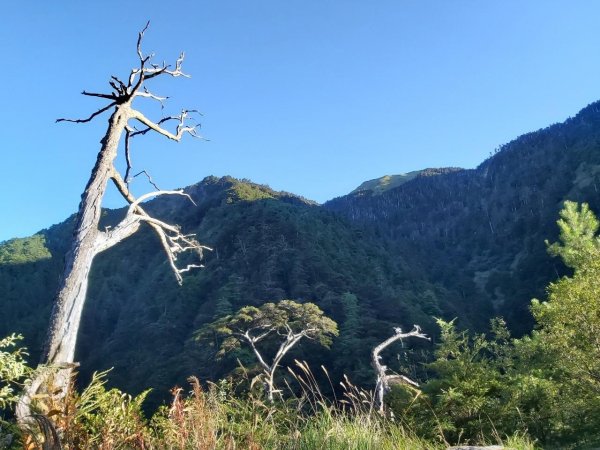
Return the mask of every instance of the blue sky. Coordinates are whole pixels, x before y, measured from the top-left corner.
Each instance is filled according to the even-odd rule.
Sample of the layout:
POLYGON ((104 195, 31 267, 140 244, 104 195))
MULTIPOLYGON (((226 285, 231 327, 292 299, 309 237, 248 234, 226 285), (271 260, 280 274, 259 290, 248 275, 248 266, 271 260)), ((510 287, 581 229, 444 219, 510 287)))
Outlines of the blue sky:
MULTIPOLYGON (((0 240, 29 234, 58 222, 75 212, 105 129, 107 115, 88 125, 54 124, 57 117, 84 117, 103 104, 78 94, 83 90, 105 91, 110 74, 125 76, 136 62, 135 37, 147 20, 152 21, 143 48, 170 62, 183 50, 187 51, 184 67, 193 78, 167 80, 152 86, 157 93, 171 96, 165 112, 175 112, 184 107, 202 110, 202 133, 211 141, 188 140, 179 144, 149 137, 134 143, 134 167, 148 170, 162 189, 189 185, 209 175, 229 175, 271 185, 274 189, 290 191, 321 202, 348 192, 367 179, 429 167, 450 166, 475 167, 497 147, 520 135, 563 120, 600 97, 600 36, 597 25, 600 3, 593 1, 377 1, 329 0, 147 1, 139 3, 63 1, 38 1, 0 3, 0 49, 4 66, 0 73, 3 106, 0 110, 0 240)), ((157 106, 138 104, 150 116, 161 117, 157 106)), ((117 196, 110 191, 105 203, 109 207, 122 206, 117 196)), ((140 193, 148 187, 141 179, 135 182, 140 193)))

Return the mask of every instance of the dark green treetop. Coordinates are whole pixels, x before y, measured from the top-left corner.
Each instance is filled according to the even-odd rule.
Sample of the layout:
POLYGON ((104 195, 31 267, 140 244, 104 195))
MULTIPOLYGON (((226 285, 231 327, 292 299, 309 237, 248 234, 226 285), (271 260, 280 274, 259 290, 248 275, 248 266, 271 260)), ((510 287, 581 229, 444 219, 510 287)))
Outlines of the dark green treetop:
POLYGON ((331 345, 333 337, 338 335, 338 328, 336 322, 324 315, 323 311, 316 305, 312 303, 300 303, 290 300, 282 300, 277 303, 266 303, 259 307, 247 306, 242 308, 235 314, 226 316, 202 328, 197 334, 198 339, 206 338, 216 334, 226 337, 220 344, 219 355, 223 355, 240 347, 242 342, 248 344, 252 349, 266 376, 264 380, 268 390, 269 400, 273 401, 273 394, 277 392, 274 386, 274 374, 281 360, 289 350, 303 338, 311 339, 327 347, 331 345), (258 347, 259 342, 267 339, 279 341, 279 347, 269 364, 258 347))

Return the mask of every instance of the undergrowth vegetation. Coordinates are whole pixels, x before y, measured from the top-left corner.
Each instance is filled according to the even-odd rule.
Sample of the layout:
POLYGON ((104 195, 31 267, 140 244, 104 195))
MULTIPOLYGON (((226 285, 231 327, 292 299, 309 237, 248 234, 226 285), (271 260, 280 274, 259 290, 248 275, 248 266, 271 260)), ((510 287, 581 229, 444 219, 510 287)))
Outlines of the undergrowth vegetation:
POLYGON ((151 417, 146 416, 142 407, 149 390, 134 397, 106 385, 107 373, 98 373, 80 394, 73 388, 69 397, 56 402, 51 397, 34 399, 38 409, 29 422, 17 428, 10 416, 23 386, 32 375, 24 360, 26 353, 18 346, 19 336, 13 335, 0 341, 0 449, 144 449, 225 449, 342 450, 441 449, 456 444, 501 444, 514 449, 554 448, 567 449, 597 448, 600 443, 600 341, 597 331, 600 327, 600 293, 597 282, 600 277, 600 223, 587 205, 567 202, 560 216, 560 242, 548 246, 552 254, 560 256, 573 273, 548 286, 548 302, 532 301, 532 312, 538 325, 531 334, 513 339, 502 319, 493 319, 489 334, 472 334, 457 327, 456 321, 437 320, 441 335, 430 363, 424 364, 422 385, 396 384, 386 398, 386 413, 380 415, 372 392, 354 384, 346 377, 335 383, 322 365, 317 377, 306 362, 298 361, 278 376, 278 389, 270 389, 264 374, 242 365, 227 378, 203 384, 196 378, 189 378, 189 388, 173 388, 171 403, 160 407, 151 417))
MULTIPOLYGON (((203 385, 195 378, 189 378, 189 389, 173 388, 171 404, 163 406, 148 420, 144 415, 141 405, 147 393, 132 397, 118 390, 105 388, 107 373, 96 374, 90 384, 81 394, 73 393, 61 410, 50 410, 39 416, 20 436, 4 434, 0 448, 87 449, 170 449, 175 450, 198 449, 250 450, 269 449, 297 450, 312 449, 347 450, 432 450, 446 448, 448 444, 441 433, 432 439, 422 439, 404 422, 393 417, 383 417, 377 411, 372 393, 356 387, 347 379, 340 383, 342 390, 341 398, 332 400, 322 393, 312 372, 305 363, 296 361, 294 370, 288 370, 295 385, 287 384, 286 399, 270 403, 259 384, 243 392, 237 392, 241 385, 253 385, 252 380, 242 379, 235 383, 231 379, 203 385)), ((489 436, 488 442, 507 444, 516 449, 534 449, 533 444, 524 436, 489 436)))

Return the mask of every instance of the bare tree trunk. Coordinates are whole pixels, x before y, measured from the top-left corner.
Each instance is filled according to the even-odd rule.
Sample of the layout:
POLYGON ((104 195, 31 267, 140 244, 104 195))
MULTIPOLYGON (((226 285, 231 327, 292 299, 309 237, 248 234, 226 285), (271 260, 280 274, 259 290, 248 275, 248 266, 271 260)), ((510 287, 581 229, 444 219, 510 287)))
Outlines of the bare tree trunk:
POLYGON ((249 343, 265 373, 264 379, 268 394, 268 399, 272 404, 274 401, 274 393, 279 390, 275 389, 274 378, 275 374, 280 362, 290 349, 296 345, 303 337, 307 337, 307 333, 313 330, 307 329, 295 334, 294 334, 287 324, 288 332, 285 341, 282 342, 272 361, 271 365, 267 364, 260 352, 255 344, 270 333, 266 333, 258 337, 252 337, 248 330, 244 333, 240 333, 239 337, 249 343))
POLYGON ((274 403, 274 390, 275 392, 274 379, 275 371, 276 367, 274 367, 267 373, 268 379, 268 399, 270 403, 274 403))
POLYGON ((80 204, 74 234, 72 246, 66 257, 66 264, 61 285, 53 307, 43 362, 56 366, 74 361, 76 341, 83 307, 87 293, 88 279, 93 260, 100 250, 100 241, 104 238, 98 229, 102 211, 101 206, 108 182, 112 174, 113 162, 117 155, 118 147, 130 112, 129 103, 118 106, 110 118, 107 133, 101 142, 102 146, 80 204))
MULTIPOLYGON (((66 394, 73 365, 77 338, 81 316, 87 293, 88 279, 94 257, 99 253, 99 241, 102 236, 97 227, 101 217, 101 205, 108 181, 112 174, 113 162, 117 155, 118 145, 126 124, 129 107, 129 103, 118 106, 110 118, 107 133, 101 142, 102 146, 79 206, 71 249, 66 256, 65 267, 58 293, 54 302, 42 362, 53 367, 56 371, 52 376, 53 391, 60 390, 59 397, 66 394)), ((29 415, 31 398, 39 389, 41 384, 48 382, 50 374, 47 370, 42 377, 34 381, 17 406, 17 416, 21 418, 29 415)))
POLYGON ((178 142, 185 133, 196 137, 195 126, 185 125, 191 111, 183 110, 179 116, 165 117, 154 123, 130 105, 137 96, 162 102, 164 98, 154 95, 143 86, 144 81, 160 75, 185 76, 181 70, 182 54, 172 70, 168 65, 149 64, 150 57, 144 57, 141 50, 141 41, 145 28, 139 35, 137 51, 141 65, 131 71, 127 84, 115 77, 109 83, 113 89, 112 94, 103 94, 83 92, 84 95, 110 100, 110 104, 92 114, 89 118, 76 120, 58 119, 78 123, 88 122, 100 114, 115 107, 110 117, 106 134, 101 141, 101 148, 79 206, 71 249, 66 256, 64 272, 53 308, 42 363, 47 366, 46 370, 39 370, 17 404, 16 413, 20 422, 26 422, 30 416, 31 400, 37 393, 61 400, 67 393, 74 362, 77 338, 82 313, 87 293, 88 280, 93 261, 97 254, 115 245, 138 230, 142 221, 148 223, 158 235, 177 280, 181 285, 182 273, 202 265, 190 264, 183 268, 177 268, 177 254, 192 250, 202 257, 202 249, 209 249, 200 244, 190 235, 183 235, 177 226, 170 225, 148 215, 139 205, 142 201, 153 196, 166 194, 187 195, 180 191, 156 191, 136 199, 129 192, 127 179, 131 166, 129 151, 129 137, 153 131, 178 142), (130 206, 125 218, 113 229, 104 231, 98 229, 102 213, 101 205, 109 180, 112 180, 130 206), (114 165, 120 142, 125 131, 126 180, 121 177, 114 165), (166 121, 178 121, 176 132, 172 133, 160 126, 166 121), (139 130, 128 127, 128 120, 136 120, 146 128, 139 130))

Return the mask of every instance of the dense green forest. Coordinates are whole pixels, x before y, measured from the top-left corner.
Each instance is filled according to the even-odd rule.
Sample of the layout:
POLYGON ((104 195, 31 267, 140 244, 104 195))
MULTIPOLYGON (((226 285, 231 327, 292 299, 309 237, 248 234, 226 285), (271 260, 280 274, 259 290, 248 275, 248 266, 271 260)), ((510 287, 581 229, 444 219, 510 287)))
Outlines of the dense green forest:
MULTIPOLYGON (((110 380, 132 393, 143 389, 136 380, 143 379, 155 389, 150 398, 164 398, 173 384, 185 382, 187 376, 194 373, 201 378, 218 379, 234 367, 239 354, 222 361, 215 361, 213 351, 194 342, 193 334, 201 326, 242 306, 289 298, 313 301, 340 324, 343 332, 331 351, 306 347, 306 354, 294 355, 317 363, 325 362, 337 374, 350 371, 362 384, 373 381, 368 356, 370 348, 387 335, 394 326, 418 323, 433 329, 434 315, 459 316, 480 321, 484 315, 446 297, 407 262, 388 253, 384 244, 368 231, 355 227, 345 219, 303 199, 230 178, 210 178, 186 189, 199 206, 193 209, 186 200, 155 200, 146 208, 155 215, 183 225, 187 232, 194 232, 215 250, 206 256, 205 269, 189 274, 180 289, 170 272, 154 236, 149 232, 136 235, 97 258, 91 275, 89 297, 84 313, 77 357, 82 364, 82 377, 87 380, 92 371, 114 367, 110 380)), ((12 262, 0 267, 6 313, 2 318, 2 330, 22 333, 34 360, 40 347, 70 230, 68 221, 24 241, 19 240, 6 243, 1 250, 12 262), (16 263, 14 254, 22 247, 32 247, 28 263, 16 263)), ((116 221, 121 212, 106 211, 106 225, 116 221)))
MULTIPOLYGON (((571 308, 583 297, 588 304, 596 297, 589 291, 596 269, 597 242, 595 220, 573 206, 563 212, 562 238, 549 255, 546 242, 560 239, 556 220, 566 200, 589 203, 592 210, 600 211, 600 104, 592 104, 566 122, 523 136, 502 147, 475 170, 433 169, 371 181, 348 195, 320 205, 300 197, 243 180, 209 177, 185 190, 196 202, 195 207, 184 198, 159 198, 148 203, 146 209, 154 215, 178 224, 215 250, 205 256, 205 268, 188 274, 179 288, 154 236, 146 229, 99 256, 94 262, 76 357, 81 362, 80 383, 87 386, 94 372, 113 368, 108 382, 135 396, 152 387, 144 403, 148 412, 169 398, 169 389, 176 384, 186 385, 187 376, 216 381, 245 367, 252 373, 255 362, 250 351, 243 347, 220 358, 216 346, 197 341, 196 330, 248 305, 257 306, 286 298, 313 302, 339 325, 339 335, 328 349, 307 342, 292 351, 287 361, 306 360, 310 367, 325 366, 333 381, 348 376, 356 386, 371 388, 374 383, 368 352, 399 326, 407 329, 418 323, 434 340, 398 347, 388 362, 392 370, 426 382, 420 395, 398 388, 389 396, 390 406, 426 439, 483 441, 497 430, 504 436, 519 432, 551 445, 566 445, 577 440, 594 443, 598 413, 596 369, 585 363, 595 349, 579 346, 591 336, 572 334, 564 321, 574 309, 547 308, 536 303, 530 313, 531 298, 547 299, 547 285, 565 275, 573 276, 550 286, 551 305, 571 295, 567 286, 578 285, 571 308), (584 231, 569 241, 569 228, 584 231), (565 409, 564 402, 582 398, 565 409), (419 423, 428 424, 429 432, 419 428, 419 423), (540 331, 530 334, 536 322, 540 331), (574 386, 568 379, 583 380, 574 386)), ((73 218, 29 237, 0 243, 0 336, 21 333, 34 363, 39 356, 73 223, 73 218)), ((124 214, 124 210, 105 210, 103 226, 112 226, 124 214)), ((330 399, 338 391, 337 387, 322 385, 323 394, 330 399)), ((325 374, 315 371, 317 382, 326 381, 325 374)), ((597 313, 583 310, 582 320, 597 313)))
MULTIPOLYGON (((62 406, 42 403, 34 418, 40 431, 17 427, 0 416, 0 444, 4 448, 39 448, 208 449, 312 449, 325 447, 333 449, 440 449, 452 443, 500 443, 516 449, 551 448, 594 448, 600 441, 600 403, 598 399, 600 372, 600 340, 598 333, 600 306, 597 280, 600 275, 600 222, 587 205, 566 201, 559 216, 560 239, 547 247, 551 256, 559 257, 574 272, 549 285, 547 301, 532 300, 531 309, 537 325, 534 331, 518 339, 512 338, 503 318, 492 319, 489 335, 459 331, 454 321, 436 320, 441 333, 431 362, 427 363, 428 379, 420 386, 404 382, 392 385, 380 413, 373 392, 355 385, 344 375, 340 397, 324 394, 317 377, 307 362, 295 360, 284 377, 286 389, 274 389, 274 365, 265 364, 255 346, 255 336, 288 336, 287 343, 306 332, 322 345, 329 346, 338 334, 337 325, 314 304, 286 300, 257 307, 246 306, 203 327, 209 337, 213 333, 224 335, 218 355, 228 355, 245 341, 255 350, 256 357, 271 374, 268 389, 261 389, 260 379, 240 363, 241 372, 203 387, 195 376, 190 378, 191 392, 174 387, 170 406, 160 407, 148 421, 142 409, 148 390, 134 397, 117 389, 106 389, 106 373, 95 374, 81 393, 73 390, 62 406)), ((19 336, 12 335, 0 341, 0 412, 9 413, 18 400, 21 383, 34 371, 25 364, 23 349, 18 347, 19 336)), ((325 366, 320 367, 332 387, 332 381, 325 366)))
POLYGON ((548 258, 544 241, 556 239, 557 232, 554 222, 564 200, 587 202, 597 211, 600 206, 600 103, 593 103, 563 123, 524 135, 498 149, 495 154, 474 170, 432 169, 423 171, 412 180, 392 189, 375 189, 361 190, 325 203, 324 208, 340 213, 357 225, 373 231, 392 250, 390 254, 406 258, 410 255, 411 264, 433 284, 447 289, 467 303, 493 304, 494 313, 504 316, 513 332, 523 333, 531 329, 533 321, 528 311, 529 300, 534 297, 544 297, 547 283, 565 272, 559 261, 548 258))

